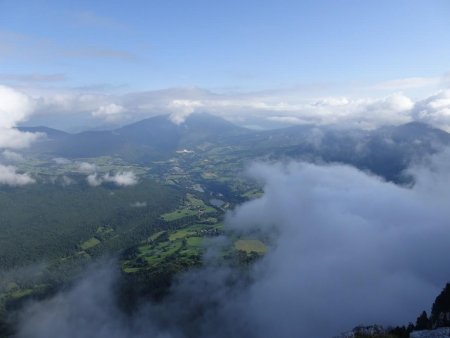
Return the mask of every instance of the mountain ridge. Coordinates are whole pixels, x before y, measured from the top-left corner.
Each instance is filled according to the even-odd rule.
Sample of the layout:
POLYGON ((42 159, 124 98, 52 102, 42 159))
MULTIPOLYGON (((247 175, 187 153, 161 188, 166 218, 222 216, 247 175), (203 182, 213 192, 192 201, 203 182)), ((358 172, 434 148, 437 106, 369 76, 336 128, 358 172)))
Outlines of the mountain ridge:
POLYGON ((170 119, 170 115, 160 115, 135 122, 116 129, 99 131, 87 131, 75 134, 71 134, 44 127, 29 127, 20 129, 26 131, 49 131, 49 137, 33 145, 30 151, 59 157, 76 158, 85 158, 103 156, 117 156, 134 163, 148 164, 154 161, 166 160, 173 156, 177 150, 188 149, 201 153, 216 150, 247 160, 262 159, 283 159, 343 163, 353 165, 362 170, 368 170, 391 181, 400 182, 404 180, 403 173, 410 163, 421 160, 424 156, 436 153, 444 147, 450 145, 450 134, 421 122, 413 122, 396 126, 383 126, 373 130, 351 129, 343 129, 330 126, 303 125, 271 130, 258 131, 238 126, 218 116, 198 113, 189 115, 183 123, 177 124, 170 119))

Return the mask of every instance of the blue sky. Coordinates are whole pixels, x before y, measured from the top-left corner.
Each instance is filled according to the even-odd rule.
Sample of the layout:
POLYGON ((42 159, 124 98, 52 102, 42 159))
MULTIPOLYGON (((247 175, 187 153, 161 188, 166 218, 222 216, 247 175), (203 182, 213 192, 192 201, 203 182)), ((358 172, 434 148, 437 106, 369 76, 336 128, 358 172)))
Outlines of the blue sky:
POLYGON ((125 86, 131 89, 152 89, 183 86, 196 86, 204 88, 232 88, 247 90, 291 86, 302 84, 377 81, 420 76, 437 76, 447 73, 450 67, 450 1, 382 1, 337 1, 149 1, 16 1, 0 1, 0 29, 4 46, 0 49, 1 73, 34 74, 64 74, 69 84, 80 86, 98 85, 125 86))
POLYGON ((143 1, 42 1, 0 0, 0 84, 30 96, 34 107, 30 122, 65 127, 79 124, 81 128, 107 123, 123 123, 160 113, 177 113, 183 116, 196 111, 208 111, 248 125, 255 116, 284 123, 327 123, 343 115, 346 111, 360 115, 372 114, 366 120, 368 128, 384 123, 407 121, 398 112, 410 111, 408 120, 420 118, 441 125, 443 116, 448 116, 447 105, 436 114, 436 108, 450 96, 450 0, 397 0, 223 1, 185 0, 143 1), (429 107, 433 110, 424 114, 411 107, 429 107), (377 124, 374 115, 383 117, 377 124), (244 114, 253 115, 245 121, 244 114))

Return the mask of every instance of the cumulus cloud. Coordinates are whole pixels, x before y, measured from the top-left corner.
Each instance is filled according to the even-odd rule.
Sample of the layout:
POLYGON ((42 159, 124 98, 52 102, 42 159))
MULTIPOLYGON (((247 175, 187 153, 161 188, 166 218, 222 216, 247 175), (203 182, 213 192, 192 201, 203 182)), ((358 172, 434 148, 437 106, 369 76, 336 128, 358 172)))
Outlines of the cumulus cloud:
POLYGON ((92 112, 97 111, 99 107, 106 106, 113 103, 114 97, 95 92, 74 91, 62 90, 55 92, 43 92, 36 94, 36 115, 49 115, 53 116, 55 115, 88 114, 92 117, 92 112))
MULTIPOLYGON (((161 114, 168 114, 175 124, 183 123, 191 113, 211 113, 225 118, 233 122, 244 125, 254 125, 257 120, 266 126, 273 122, 285 124, 310 124, 368 128, 372 129, 383 125, 396 125, 418 120, 427 121, 441 128, 450 128, 450 122, 446 117, 445 110, 437 109, 433 102, 448 94, 437 94, 421 100, 415 100, 392 86, 391 94, 381 97, 335 96, 331 95, 311 97, 305 96, 304 93, 291 90, 278 90, 255 92, 215 92, 199 88, 172 88, 160 90, 107 95, 101 92, 69 91, 53 93, 42 93, 36 100, 36 114, 40 116, 46 115, 54 117, 64 113, 80 119, 82 115, 93 124, 103 121, 114 123, 125 123, 161 114)), ((413 78, 408 80, 412 83, 428 79, 413 78)), ((403 86, 409 87, 405 80, 403 86)))
POLYGON ((21 149, 29 147, 31 144, 44 136, 44 134, 40 133, 22 132, 16 129, 2 128, 0 126, 0 148, 21 149))
POLYGON ((138 180, 136 175, 131 171, 127 171, 123 172, 120 172, 113 175, 106 174, 103 179, 108 182, 112 182, 120 186, 129 186, 137 184, 138 180))
POLYGON ((15 128, 18 123, 27 119, 34 109, 34 102, 26 95, 12 88, 0 85, 0 148, 10 148, 15 149, 24 148, 28 146, 37 139, 43 135, 41 134, 37 134, 26 132, 21 132, 15 128))
POLYGON ((381 125, 406 123, 412 120, 410 112, 414 102, 404 94, 395 93, 386 97, 376 98, 362 98, 340 97, 331 96, 313 99, 291 95, 285 95, 281 92, 227 93, 217 93, 196 88, 175 88, 163 90, 117 95, 89 94, 68 93, 40 98, 38 111, 47 113, 56 111, 70 113, 76 112, 81 114, 90 110, 92 116, 108 122, 124 122, 161 114, 169 114, 171 120, 176 124, 182 123, 191 113, 206 112, 220 116, 239 124, 245 124, 249 121, 256 119, 280 122, 286 124, 313 124, 326 125, 335 124, 353 127, 374 128, 381 125), (134 112, 126 115, 125 112, 134 112))
POLYGON ((252 176, 264 182, 265 192, 262 198, 243 205, 228 220, 229 225, 240 231, 264 228, 277 234, 276 246, 255 269, 257 278, 248 295, 247 311, 254 325, 261 328, 266 336, 328 337, 359 324, 375 323, 390 324, 407 323, 422 310, 428 308, 439 291, 448 280, 447 267, 449 262, 445 240, 450 233, 447 221, 450 215, 444 201, 448 200, 450 179, 448 172, 450 161, 450 151, 431 158, 428 166, 413 167, 409 172, 417 183, 411 188, 400 187, 347 166, 319 166, 311 164, 266 165, 262 164, 253 166, 250 171, 252 176), (284 325, 275 325, 279 319, 284 325), (277 313, 287 314, 280 318, 277 313))
MULTIPOLYGON (((227 217, 226 226, 231 231, 248 235, 256 231, 268 240, 269 252, 251 267, 248 275, 243 275, 241 270, 211 263, 180 276, 168 297, 159 304, 149 303, 135 312, 132 318, 127 317, 114 306, 115 289, 110 284, 114 278, 112 272, 91 274, 71 290, 43 303, 39 303, 28 309, 23 318, 20 337, 68 337, 85 336, 108 337, 231 337, 304 337, 327 338, 360 324, 403 324, 414 319, 422 310, 427 309, 448 279, 449 254, 448 247, 450 212, 448 208, 450 176, 450 150, 408 169, 415 182, 411 187, 399 186, 345 165, 317 165, 305 163, 271 164, 254 164, 248 173, 264 185, 263 197, 243 204, 227 217)), ((213 241, 210 250, 220 252, 223 241, 213 241)), ((214 261, 209 250, 205 257, 209 263, 214 261)))
POLYGON ((19 92, 11 88, 3 86, 0 86, 0 96, 1 100, 0 113, 0 125, 4 128, 11 128, 15 126, 18 121, 22 121, 31 113, 32 109, 32 102, 26 95, 19 92))
POLYGON ((187 117, 201 107, 205 106, 201 101, 195 100, 180 100, 176 99, 168 103, 169 108, 171 108, 174 112, 170 114, 170 118, 172 122, 178 125, 184 122, 187 117))
MULTIPOLYGON (((286 98, 278 93, 274 96, 270 94, 263 94, 253 93, 237 95, 227 94, 217 94, 199 91, 190 93, 192 97, 187 97, 185 92, 182 99, 174 99, 166 98, 166 101, 157 101, 157 105, 141 104, 140 109, 148 109, 153 110, 156 106, 159 112, 168 111, 173 122, 180 125, 190 114, 198 112, 207 112, 224 117, 237 123, 241 123, 253 118, 259 118, 289 124, 345 125, 351 127, 375 128, 381 125, 406 123, 412 120, 409 113, 414 104, 410 98, 400 93, 395 93, 386 97, 378 98, 368 98, 356 99, 345 97, 328 97, 317 99, 286 98)), ((145 100, 145 96, 140 96, 140 100, 145 100)))
POLYGON ((124 171, 113 174, 107 173, 103 175, 99 175, 98 173, 94 173, 87 176, 87 181, 89 185, 94 186, 98 186, 105 182, 113 183, 118 186, 122 186, 122 187, 134 185, 138 183, 138 179, 135 173, 131 171, 124 171))
POLYGON ((333 125, 349 127, 357 127, 367 129, 372 129, 384 125, 396 125, 412 121, 409 112, 414 105, 413 101, 405 95, 397 93, 386 97, 375 99, 352 99, 344 97, 330 97, 299 104, 267 106, 265 109, 269 111, 276 111, 281 114, 268 117, 272 121, 288 123, 289 124, 302 124, 333 125))
POLYGON ((446 90, 439 93, 435 95, 431 96, 424 100, 417 102, 413 110, 412 114, 415 120, 422 121, 430 124, 438 128, 442 128, 448 132, 450 131, 450 90, 446 90))
POLYGON ((101 185, 103 181, 98 175, 99 174, 96 173, 88 175, 86 179, 89 185, 95 187, 101 185))
POLYGON ((9 166, 1 165, 0 163, 0 185, 19 186, 30 184, 35 182, 35 180, 27 174, 18 173, 16 168, 13 166, 9 166))
POLYGON ((100 106, 97 110, 93 111, 92 114, 93 117, 102 119, 106 121, 107 122, 117 122, 125 118, 125 110, 123 106, 115 104, 116 103, 110 103, 112 104, 104 105, 100 106))
POLYGON ((107 182, 111 182, 114 183, 119 186, 129 186, 137 184, 138 180, 137 181, 137 176, 131 171, 124 171, 126 172, 121 172, 113 174, 114 175, 107 174, 103 176, 103 180, 107 182))

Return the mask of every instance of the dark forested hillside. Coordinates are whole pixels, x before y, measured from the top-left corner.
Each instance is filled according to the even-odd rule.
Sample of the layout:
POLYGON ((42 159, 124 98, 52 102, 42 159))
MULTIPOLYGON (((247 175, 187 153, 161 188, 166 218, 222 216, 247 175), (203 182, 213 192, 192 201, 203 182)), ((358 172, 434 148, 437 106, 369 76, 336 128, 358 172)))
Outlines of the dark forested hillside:
POLYGON ((179 191, 150 181, 146 180, 137 185, 123 188, 116 188, 111 185, 92 187, 83 182, 64 187, 54 184, 42 184, 16 188, 1 187, 0 192, 0 265, 5 269, 69 255, 83 250, 88 252, 103 251, 110 247, 117 249, 124 247, 143 237, 142 233, 149 232, 158 224, 154 223, 161 214, 176 207, 180 197, 179 191), (132 206, 136 201, 145 202, 145 207, 136 208, 132 206), (120 242, 113 241, 120 235, 120 242))

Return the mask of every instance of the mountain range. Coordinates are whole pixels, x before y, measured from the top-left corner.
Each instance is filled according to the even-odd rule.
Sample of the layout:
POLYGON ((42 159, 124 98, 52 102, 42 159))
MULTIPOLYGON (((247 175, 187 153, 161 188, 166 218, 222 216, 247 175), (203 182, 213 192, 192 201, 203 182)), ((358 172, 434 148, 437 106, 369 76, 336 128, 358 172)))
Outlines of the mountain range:
POLYGON ((244 128, 216 116, 207 114, 192 114, 181 124, 174 124, 168 115, 162 115, 149 118, 112 130, 96 131, 89 131, 73 134, 45 127, 20 127, 22 131, 46 133, 47 137, 36 143, 29 151, 35 153, 70 158, 85 158, 103 156, 117 156, 134 163, 147 164, 153 161, 168 159, 178 150, 187 149, 206 154, 209 150, 220 148, 225 152, 234 154, 247 159, 290 159, 320 162, 335 162, 351 164, 363 170, 368 170, 389 180, 398 182, 403 180, 403 171, 410 163, 422 160, 425 156, 439 151, 450 144, 450 134, 423 123, 413 122, 397 126, 387 126, 372 130, 348 129, 326 126, 304 125, 263 131, 244 128))

